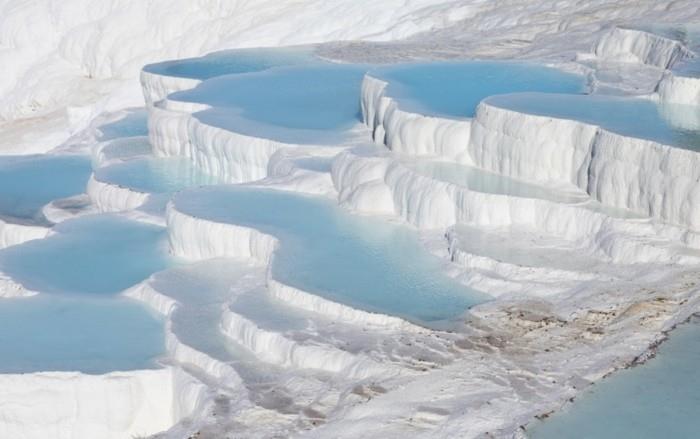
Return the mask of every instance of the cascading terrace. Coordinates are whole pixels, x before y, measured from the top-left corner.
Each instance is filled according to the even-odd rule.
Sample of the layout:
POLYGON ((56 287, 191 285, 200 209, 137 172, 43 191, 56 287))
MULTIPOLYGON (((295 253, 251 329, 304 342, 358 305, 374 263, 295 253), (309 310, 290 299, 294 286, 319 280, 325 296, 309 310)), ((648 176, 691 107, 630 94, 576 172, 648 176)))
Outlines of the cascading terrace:
MULTIPOLYGON (((143 132, 142 111, 127 113, 122 123, 104 125, 99 143, 92 145, 92 176, 87 156, 57 155, 2 162, 0 181, 22 179, 36 183, 14 203, 0 202, 0 245, 0 281, 20 297, 0 299, 1 326, 0 402, 11 407, 0 419, 0 436, 33 438, 57 436, 60 424, 72 424, 72 438, 160 434, 164 437, 220 436, 232 430, 243 435, 324 437, 447 436, 511 435, 538 415, 554 410, 592 383, 632 361, 697 308, 697 268, 700 263, 698 129, 689 116, 679 122, 665 75, 655 96, 643 99, 585 94, 587 81, 573 64, 545 67, 532 63, 469 61, 375 66, 333 63, 315 58, 311 47, 229 51, 146 66, 141 75, 149 132, 143 132), (25 403, 48 388, 37 409, 46 419, 38 424, 25 403), (47 166, 54 171, 47 186, 40 178, 47 166), (32 348, 17 356, 26 341, 32 348)), ((665 69, 691 55, 679 41, 626 30, 612 30, 593 50, 600 60, 625 52, 630 60, 665 69)))

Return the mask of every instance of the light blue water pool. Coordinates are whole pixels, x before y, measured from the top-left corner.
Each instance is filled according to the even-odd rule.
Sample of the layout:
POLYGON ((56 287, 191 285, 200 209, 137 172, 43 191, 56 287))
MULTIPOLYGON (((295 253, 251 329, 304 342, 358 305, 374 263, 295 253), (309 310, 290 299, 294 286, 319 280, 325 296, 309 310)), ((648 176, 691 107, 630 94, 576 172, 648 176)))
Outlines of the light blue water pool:
POLYGON ((129 137, 144 136, 148 136, 148 129, 147 124, 148 114, 145 109, 135 109, 126 112, 120 119, 100 126, 99 131, 101 132, 100 141, 104 141, 129 137))
POLYGON ((100 181, 111 183, 143 192, 152 193, 169 193, 178 191, 189 187, 214 184, 219 180, 207 175, 197 169, 189 159, 178 157, 170 157, 168 158, 150 158, 133 160, 99 169, 95 171, 96 178, 100 181))
POLYGON ((163 269, 169 265, 166 230, 162 227, 138 222, 111 215, 95 215, 64 222, 54 227, 56 234, 44 239, 27 242, 21 245, 10 247, 0 252, 0 270, 30 289, 44 293, 76 295, 80 294, 99 295, 115 294, 147 278, 151 273, 163 269))
POLYGON ((455 163, 435 161, 404 162, 405 166, 419 174, 427 177, 465 187, 477 192, 507 195, 517 197, 542 199, 560 203, 574 203, 583 201, 587 199, 586 195, 559 191, 494 173, 474 167, 455 163))
POLYGON ((326 172, 330 173, 332 168, 332 163, 335 157, 308 157, 304 158, 296 159, 295 163, 299 168, 319 172, 326 172))
MULTIPOLYGON (((651 140, 665 144, 695 151, 700 151, 700 131, 685 129, 675 126, 660 114, 660 108, 650 100, 610 96, 549 94, 539 93, 518 93, 518 94, 495 96, 487 99, 487 103, 500 107, 526 113, 580 121, 600 126, 609 131, 631 137, 651 140)), ((689 111, 694 109, 690 106, 689 111)))
POLYGON ((167 249, 165 230, 161 227, 141 223, 110 215, 97 215, 67 221, 54 227, 56 235, 0 250, 0 270, 28 288, 42 293, 32 298, 0 300, 0 373, 11 373, 45 371, 76 371, 95 373, 156 367, 155 359, 164 352, 163 322, 139 304, 113 295, 141 281, 153 273, 170 265, 167 249))
POLYGON ((437 116, 456 118, 472 117, 479 102, 492 95, 528 91, 559 93, 580 93, 584 91, 585 82, 583 77, 535 64, 506 62, 467 61, 469 62, 441 62, 401 64, 372 70, 371 75, 389 82, 387 93, 398 101, 400 107, 407 111, 437 116))
POLYGON ((689 438, 697 437, 700 430, 700 419, 698 410, 700 406, 700 373, 697 368, 700 363, 700 319, 696 318, 690 324, 684 325, 672 332, 670 340, 662 345, 656 358, 641 366, 619 372, 600 383, 580 397, 566 410, 528 429, 530 437, 534 439, 634 439, 689 438))
POLYGON ((281 245, 272 267, 274 277, 284 283, 357 308, 400 316, 416 322, 436 326, 461 315, 468 308, 487 299, 485 294, 466 288, 444 274, 439 261, 424 249, 411 229, 374 219, 353 216, 326 200, 281 192, 226 186, 179 193, 175 198, 176 207, 183 212, 215 221, 248 226, 279 237, 281 245))
POLYGON ((91 172, 90 158, 84 156, 64 155, 29 155, 31 156, 0 157, 0 215, 24 220, 41 222, 42 218, 40 212, 42 207, 53 200, 83 193, 91 172))
POLYGON ((124 299, 112 299, 108 300, 40 295, 30 298, 0 300, 0 373, 26 373, 44 371, 79 371, 92 374, 98 374, 118 370, 130 370, 156 367, 155 359, 164 353, 164 341, 163 322, 138 304, 124 299))
POLYGON ((263 137, 290 143, 336 143, 342 139, 346 130, 361 122, 359 99, 361 83, 366 67, 359 65, 340 65, 324 63, 300 67, 285 67, 257 73, 225 76, 209 80, 194 89, 171 94, 170 99, 192 102, 205 103, 216 108, 194 114, 198 119, 207 124, 255 137, 263 137))
POLYGON ((516 197, 540 199, 565 204, 575 204, 587 209, 596 211, 615 218, 637 219, 648 217, 627 209, 604 205, 583 193, 559 190, 512 178, 470 166, 447 162, 420 160, 422 161, 408 161, 403 164, 419 174, 433 179, 450 183, 467 188, 476 192, 505 195, 516 197))
POLYGON ((313 50, 309 48, 299 47, 297 48, 269 48, 239 49, 215 52, 202 57, 181 59, 146 65, 143 70, 150 73, 178 77, 204 80, 222 75, 260 71, 275 67, 311 63, 316 61, 312 54, 313 50))

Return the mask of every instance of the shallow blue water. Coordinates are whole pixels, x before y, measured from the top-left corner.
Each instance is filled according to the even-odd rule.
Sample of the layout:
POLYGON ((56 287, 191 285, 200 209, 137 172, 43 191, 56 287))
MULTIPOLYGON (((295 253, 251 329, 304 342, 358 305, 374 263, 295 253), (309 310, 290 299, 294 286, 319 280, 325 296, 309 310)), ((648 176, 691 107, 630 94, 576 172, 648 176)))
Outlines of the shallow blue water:
POLYGON ((542 199, 557 203, 576 204, 584 208, 596 211, 615 218, 645 218, 646 216, 627 209, 604 205, 584 194, 558 190, 501 175, 477 168, 450 162, 429 161, 404 162, 405 166, 424 176, 468 188, 473 191, 492 194, 501 194, 516 197, 542 199))
POLYGON ((168 266, 170 262, 168 255, 165 228, 108 215, 95 215, 64 222, 54 227, 56 234, 44 239, 27 242, 21 245, 10 247, 0 252, 0 270, 30 289, 44 293, 107 295, 117 293, 145 279, 152 273, 168 266))
POLYGON ((282 243, 272 267, 274 277, 285 283, 336 301, 362 309, 401 316, 420 323, 440 325, 446 320, 458 317, 469 307, 486 300, 486 295, 464 287, 442 273, 439 260, 431 255, 422 247, 413 231, 405 226, 393 225, 380 220, 353 216, 326 200, 274 191, 229 187, 203 188, 193 192, 183 192, 175 198, 178 210, 215 221, 233 223, 255 228, 278 237, 282 243))
POLYGON ((258 48, 254 49, 240 49, 215 52, 202 57, 182 59, 147 65, 143 68, 147 72, 164 75, 204 80, 218 76, 230 74, 262 71, 270 68, 288 65, 307 64, 316 60, 312 55, 312 50, 308 48, 258 48))
POLYGON ((372 71, 372 75, 390 83, 387 89, 388 94, 397 99, 401 108, 407 111, 438 116, 459 118, 472 117, 479 102, 489 96, 497 94, 531 91, 559 93, 580 93, 584 91, 584 78, 555 69, 534 64, 505 62, 467 61, 469 62, 442 62, 402 64, 380 68, 372 71))
POLYGON ((576 120, 600 126, 607 130, 627 136, 651 140, 665 144, 700 152, 700 131, 688 130, 674 126, 660 114, 660 107, 650 100, 610 96, 585 95, 567 95, 528 93, 520 93, 511 95, 496 96, 488 99, 487 102, 496 106, 532 114, 576 120))
POLYGON ((161 227, 141 223, 110 215, 96 215, 67 221, 54 227, 56 235, 0 250, 0 271, 26 287, 42 294, 29 298, 0 300, 0 372, 75 371, 94 373, 156 367, 154 359, 164 352, 163 322, 141 305, 113 295, 147 278, 154 272, 169 266, 165 230, 161 227))
POLYGON ((143 136, 148 136, 148 131, 147 122, 148 114, 145 109, 137 109, 129 111, 121 118, 117 120, 100 126, 99 130, 101 133, 100 140, 104 141, 128 137, 143 136))
POLYGON ((251 74, 225 76, 209 80, 194 89, 172 94, 170 99, 192 102, 205 103, 216 108, 198 113, 194 115, 204 123, 255 137, 264 137, 291 143, 312 143, 335 142, 343 136, 343 131, 361 122, 359 99, 361 83, 366 67, 359 65, 338 65, 325 63, 301 67, 287 67, 251 74))
POLYGON ((99 169, 95 173, 98 180, 130 188, 138 191, 150 193, 172 193, 190 187, 217 183, 217 179, 207 175, 198 170, 189 159, 176 157, 169 158, 150 158, 133 160, 99 169))
POLYGON ((438 180, 469 188, 473 191, 494 194, 503 194, 518 197, 543 199, 561 203, 575 203, 586 199, 583 195, 558 191, 531 183, 519 180, 473 167, 455 163, 434 161, 420 161, 416 162, 407 162, 403 165, 420 174, 438 180))
POLYGON ((634 439, 689 438, 697 437, 700 430, 700 373, 697 368, 700 363, 700 318, 673 331, 669 340, 660 347, 657 357, 643 365, 619 372, 604 380, 580 397, 567 409, 528 429, 530 437, 534 439, 634 439))
POLYGON ((295 165, 302 169, 304 169, 319 172, 331 172, 332 164, 334 157, 309 157, 305 158, 295 159, 295 165))
POLYGON ((62 155, 30 155, 32 156, 0 157, 0 216, 5 216, 28 220, 39 220, 41 208, 48 203, 53 200, 83 193, 91 172, 90 158, 84 156, 62 155))
POLYGON ((79 371, 92 374, 104 373, 117 370, 130 370, 156 367, 154 359, 164 353, 163 322, 139 304, 123 299, 112 299, 108 300, 41 295, 29 298, 0 300, 0 373, 25 373, 43 371, 79 371))

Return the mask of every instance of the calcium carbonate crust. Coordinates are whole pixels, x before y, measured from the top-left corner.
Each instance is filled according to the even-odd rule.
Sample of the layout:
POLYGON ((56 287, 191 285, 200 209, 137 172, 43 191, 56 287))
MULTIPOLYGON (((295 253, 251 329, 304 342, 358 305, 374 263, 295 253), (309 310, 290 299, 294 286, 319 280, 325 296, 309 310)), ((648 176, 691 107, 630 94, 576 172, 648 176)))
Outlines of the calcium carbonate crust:
POLYGON ((444 230, 456 224, 464 224, 479 227, 520 227, 559 237, 575 243, 586 252, 616 263, 638 263, 672 261, 682 264, 698 263, 695 257, 679 255, 676 248, 653 244, 655 239, 641 239, 646 236, 663 236, 681 245, 695 247, 699 246, 698 234, 676 227, 643 220, 627 220, 611 217, 576 204, 568 205, 545 200, 479 192, 419 175, 389 157, 366 155, 350 150, 339 155, 333 165, 333 176, 341 204, 360 212, 396 215, 418 228, 444 230))
POLYGON ((577 187, 605 205, 629 209, 660 220, 698 230, 700 226, 700 154, 647 140, 623 136, 583 122, 526 114, 495 106, 487 99, 480 103, 472 120, 459 121, 411 114, 401 111, 393 99, 384 94, 388 83, 366 76, 362 86, 362 109, 365 123, 372 129, 374 140, 397 152, 414 156, 437 156, 478 167, 514 178, 551 184, 577 187))
POLYGON ((668 69, 678 62, 693 56, 691 52, 679 41, 641 30, 619 27, 613 27, 610 31, 602 35, 592 53, 599 59, 611 62, 622 62, 643 64, 657 67, 663 69, 668 69))
POLYGON ((0 249, 6 248, 10 246, 17 245, 32 240, 44 238, 50 234, 50 228, 41 226, 18 224, 5 221, 0 219, 0 249))
MULTIPOLYGON (((628 138, 570 121, 547 121, 535 116, 514 114, 482 103, 474 122, 442 120, 404 112, 382 95, 386 84, 368 76, 363 85, 362 105, 366 123, 372 128, 374 139, 399 152, 415 155, 437 155, 520 178, 576 185, 603 202, 646 212, 657 218, 696 229, 696 159, 667 146, 628 138), (519 138, 523 145, 532 140, 537 152, 533 161, 517 148, 519 138), (564 151, 554 152, 548 140, 554 137, 565 144, 564 151), (641 181, 643 172, 653 173, 649 181, 641 181), (505 140, 514 141, 517 146, 509 150, 505 140)), ((342 203, 359 211, 397 215, 420 228, 448 229, 457 222, 478 225, 525 225, 581 243, 588 251, 617 262, 656 262, 671 260, 680 264, 693 263, 692 258, 673 254, 671 249, 649 245, 639 238, 652 233, 697 248, 700 240, 695 232, 654 223, 618 221, 577 207, 559 206, 540 200, 520 200, 477 193, 415 175, 409 170, 382 157, 362 156, 347 152, 334 161, 332 176, 342 203)), ((2 400, 32 401, 8 407, 0 427, 1 437, 96 437, 115 438, 156 433, 190 416, 202 416, 212 399, 205 386, 179 367, 168 366, 154 371, 116 372, 99 376, 54 372, 20 375, 0 375, 2 400)), ((141 80, 149 110, 149 134, 158 156, 179 155, 190 157, 201 169, 235 183, 267 177, 267 168, 280 145, 202 125, 190 115, 202 107, 176 110, 165 99, 169 93, 197 85, 197 81, 141 73, 141 80), (250 142, 257 148, 241 149, 235 145, 250 142)), ((253 229, 213 222, 182 214, 171 204, 166 215, 172 252, 187 259, 198 260, 221 256, 240 256, 270 265, 277 241, 253 229)), ((277 364, 326 369, 362 378, 374 366, 336 352, 300 349, 277 334, 267 333, 249 320, 230 311, 220 325, 227 334, 277 364)), ((109 50, 126 53, 131 45, 111 45, 115 31, 96 32, 100 22, 107 22, 109 7, 87 8, 77 3, 70 7, 86 10, 87 14, 64 14, 85 19, 60 42, 61 55, 73 60, 86 53, 81 65, 96 78, 136 71, 147 57, 113 56, 109 50)), ((662 39, 614 30, 596 46, 596 55, 667 67, 685 54, 673 44, 662 39)), ((306 310, 354 323, 410 332, 412 326, 399 319, 358 311, 268 279, 270 296, 306 310)), ((241 379, 230 367, 179 342, 168 325, 166 348, 176 361, 200 368, 236 389, 241 379)), ((695 82, 668 74, 657 90, 663 101, 697 103, 695 82)), ((124 294, 147 303, 166 317, 179 305, 144 282, 124 294)), ((47 17, 28 6, 9 18, 6 34, 14 33, 12 49, 25 50, 33 36, 19 31, 25 18, 37 15, 39 23, 47 17)), ((130 194, 102 186, 93 178, 93 197, 107 209, 131 209, 130 194)), ((531 406, 525 414, 509 412, 510 420, 497 419, 499 432, 511 432, 539 410, 531 406)), ((2 242, 16 243, 39 236, 43 231, 18 230, 1 226, 2 242)), ((450 254, 467 266, 493 266, 494 262, 461 254, 455 238, 450 238, 450 254)), ((483 431, 483 425, 466 425, 458 419, 440 431, 445 437, 483 431)), ((381 39, 410 34, 435 24, 427 19, 420 28, 406 24, 374 37, 381 39)), ((164 48, 161 53, 173 57, 202 51, 194 48, 164 48)), ((34 59, 45 57, 44 52, 28 53, 16 71, 33 66, 34 59)), ((27 100, 19 99, 10 107, 10 114, 25 114, 27 100)), ((638 350, 651 337, 645 332, 638 343, 627 343, 628 352, 638 350)), ((441 419, 440 411, 418 410, 429 422, 441 419)), ((609 372, 611 359, 606 357, 594 369, 609 372)), ((58 76, 84 74, 61 65, 58 76)), ((190 32, 190 27, 171 26, 165 33, 190 32)), ((216 5, 215 11, 229 14, 234 6, 216 5)), ((554 393, 551 400, 569 398, 570 392, 554 393)), ((366 409, 379 413, 385 413, 370 402, 366 409)), ((57 20, 50 26, 75 24, 57 20)), ((487 317, 487 307, 474 311, 487 317)), ((203 18, 199 10, 189 15, 203 18)))
MULTIPOLYGON (((270 268, 278 243, 277 239, 256 229, 233 224, 211 221, 181 212, 177 208, 177 202, 170 202, 166 211, 170 247, 173 254, 186 260, 195 261, 224 257, 251 259, 270 268)), ((267 284, 270 295, 286 304, 337 320, 353 324, 360 324, 370 327, 406 331, 421 331, 423 330, 401 319, 381 314, 367 312, 321 298, 321 297, 284 284, 274 279, 269 268, 268 269, 267 284)))
POLYGON ((33 439, 47 438, 68 439, 79 437, 97 437, 111 439, 150 435, 167 429, 192 413, 199 403, 206 389, 182 369, 167 366, 159 369, 116 372, 99 375, 90 375, 74 372, 45 372, 26 374, 0 374, 0 398, 4 401, 13 401, 12 405, 4 402, 0 436, 33 439))
POLYGON ((148 201, 150 194, 115 184, 99 181, 93 172, 87 184, 87 194, 94 205, 98 208, 99 212, 119 212, 133 210, 143 205, 148 201))
POLYGON ((469 141, 471 128, 471 121, 427 116, 402 110, 396 100, 387 94, 387 82, 366 74, 363 80, 361 95, 361 105, 364 122, 371 130, 374 142, 383 144, 394 152, 417 156, 427 155, 434 156, 442 156, 452 160, 459 160, 464 151, 464 145, 469 141))

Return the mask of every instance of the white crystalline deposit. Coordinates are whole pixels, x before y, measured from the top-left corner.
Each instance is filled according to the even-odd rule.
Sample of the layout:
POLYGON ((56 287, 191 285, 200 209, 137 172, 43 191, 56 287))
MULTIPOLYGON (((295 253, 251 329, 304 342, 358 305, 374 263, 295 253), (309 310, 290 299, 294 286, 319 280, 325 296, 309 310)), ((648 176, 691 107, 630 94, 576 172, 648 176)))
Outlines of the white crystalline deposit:
POLYGON ((665 69, 670 67, 675 63, 691 55, 687 48, 679 41, 668 38, 645 31, 625 28, 615 27, 601 37, 594 49, 594 53, 597 58, 608 61, 636 63, 649 65, 665 69))
POLYGON ((605 204, 630 209, 664 221, 696 229, 700 228, 700 187, 698 183, 700 155, 695 152, 661 144, 653 141, 623 136, 586 123, 521 113, 492 106, 487 100, 478 107, 468 152, 473 164, 498 173, 526 180, 575 185, 605 204))
POLYGON ((588 191, 592 196, 606 204, 639 211, 664 221, 700 230, 700 154, 694 152, 647 141, 622 136, 602 130, 594 143, 589 174, 588 191))
POLYGON ((149 198, 149 194, 114 184, 103 182, 97 179, 93 173, 90 178, 87 185, 87 193, 90 199, 100 212, 118 212, 136 209, 146 203, 149 198))
POLYGON ((39 293, 29 290, 19 283, 15 281, 8 276, 1 272, 0 273, 0 299, 5 298, 30 297, 39 293))
POLYGON ((278 189, 322 196, 336 197, 335 191, 330 174, 321 169, 309 169, 299 164, 296 160, 303 160, 315 156, 315 159, 329 160, 334 155, 340 152, 343 148, 323 147, 313 147, 307 148, 282 149, 272 156, 268 165, 268 176, 263 184, 268 185, 272 184, 278 189))
MULTIPOLYGON (((123 292, 123 295, 146 304, 152 309, 167 318, 166 329, 166 350, 174 360, 182 364, 195 366, 209 377, 213 377, 229 388, 237 389, 238 392, 245 393, 240 377, 231 366, 191 347, 181 342, 172 329, 172 315, 180 305, 177 301, 155 289, 152 284, 152 277, 123 292)), ((204 404, 200 400, 200 406, 204 404)))
POLYGON ((672 248, 665 245, 654 245, 654 240, 643 237, 663 235, 687 245, 695 245, 694 238, 687 239, 678 235, 674 227, 610 217, 602 213, 576 205, 568 205, 545 200, 479 192, 419 175, 388 157, 373 157, 348 151, 339 155, 333 167, 334 181, 339 193, 341 203, 359 212, 367 212, 366 206, 370 206, 370 212, 397 215, 419 228, 428 229, 445 229, 457 224, 466 224, 478 227, 519 227, 558 237, 575 243, 583 250, 599 257, 621 263, 659 262, 672 260, 681 263, 695 263, 695 258, 682 256, 672 248))
MULTIPOLYGON (((670 69, 676 65, 700 55, 693 52, 681 41, 669 38, 642 30, 614 27, 608 32, 602 35, 593 50, 594 54, 598 59, 610 62, 624 62, 644 64, 664 69, 670 69)), ((656 95, 661 102, 688 105, 700 105, 700 78, 675 73, 669 70, 663 74, 656 89, 656 95)), ((699 125, 683 125, 683 119, 681 115, 680 125, 695 128, 699 125)), ((678 114, 684 110, 677 110, 678 114)))
POLYGON ((389 328, 402 331, 418 332, 422 329, 402 319, 388 315, 364 311, 336 302, 325 299, 319 296, 284 284, 269 277, 267 281, 268 293, 272 298, 296 308, 301 309, 325 316, 331 319, 366 327, 383 328, 389 328))
MULTIPOLYGON (((248 258, 268 266, 267 275, 267 284, 270 297, 292 307, 315 313, 340 322, 360 325, 367 328, 416 331, 420 329, 398 318, 358 310, 325 299, 279 282, 272 278, 270 267, 278 243, 275 238, 251 228, 201 219, 178 211, 175 202, 168 206, 168 227, 172 252, 177 255, 192 260, 199 260, 223 257, 248 258)), ((329 345, 307 343, 289 338, 282 333, 264 328, 254 321, 230 309, 225 309, 220 324, 221 332, 238 344, 252 351, 260 360, 284 367, 319 370, 354 378, 361 379, 380 374, 390 376, 400 372, 390 365, 382 365, 360 354, 354 354, 329 345)), ((150 301, 159 309, 170 309, 170 303, 140 289, 138 294, 150 301)))
MULTIPOLYGON (((102 111, 107 111, 142 104, 136 79, 143 65, 161 60, 197 56, 213 51, 233 48, 307 44, 336 40, 391 40, 446 26, 468 15, 471 10, 448 8, 455 0, 392 0, 380 3, 370 1, 348 2, 341 0, 308 0, 290 3, 268 0, 252 2, 169 0, 75 0, 68 2, 52 0, 25 1, 3 0, 0 5, 0 63, 5 67, 0 83, 0 120, 31 119, 32 131, 46 130, 45 124, 63 125, 60 132, 46 133, 44 150, 52 149, 75 132, 64 125, 84 126, 102 111)), ((153 86, 147 97, 162 98, 170 85, 159 86, 152 82, 153 86)), ((19 136, 24 147, 42 148, 41 142, 19 136)), ((1 151, 15 146, 0 145, 1 151)))
MULTIPOLYGON (((491 105, 487 100, 478 106, 475 118, 470 122, 457 121, 458 124, 471 124, 471 129, 462 129, 459 136, 444 135, 451 130, 441 130, 447 120, 428 118, 418 121, 414 116, 388 117, 380 109, 396 105, 380 103, 388 98, 371 99, 376 82, 369 80, 363 89, 363 105, 365 120, 374 131, 376 140, 403 145, 396 138, 416 139, 407 146, 398 147, 401 152, 418 155, 442 155, 448 150, 447 156, 462 162, 515 178, 548 184, 576 186, 605 204, 630 209, 669 222, 698 229, 700 225, 700 185, 696 184, 699 154, 647 140, 632 138, 613 133, 583 122, 521 113, 491 105)), ((364 178, 370 181, 354 181, 352 185, 341 185, 341 202, 358 195, 357 184, 372 185, 370 174, 364 169, 364 178)), ((355 200, 353 204, 363 203, 367 206, 383 205, 376 201, 386 196, 380 186, 375 186, 370 199, 355 200)), ((353 167, 380 166, 368 164, 373 160, 364 160, 353 167)), ((370 192, 365 190, 362 195, 368 198, 370 192)), ((349 166, 343 172, 353 172, 349 166)))
MULTIPOLYGON (((590 125, 511 112, 484 103, 473 122, 433 118, 402 111, 385 93, 386 83, 365 77, 361 99, 366 122, 376 140, 403 154, 439 156, 523 179, 579 188, 607 204, 630 208, 681 226, 674 227, 646 220, 625 220, 576 205, 478 192, 418 175, 385 152, 355 151, 342 153, 333 163, 331 174, 295 167, 287 145, 206 125, 191 115, 207 107, 166 99, 171 92, 194 87, 199 81, 142 73, 141 84, 149 112, 149 138, 157 156, 187 156, 202 170, 234 183, 288 175, 269 184, 300 191, 330 194, 327 179, 331 177, 342 204, 359 211, 399 217, 415 226, 446 234, 443 252, 474 274, 464 281, 515 295, 550 299, 541 320, 520 319, 497 300, 472 312, 487 323, 452 349, 459 361, 396 387, 382 381, 368 401, 349 386, 338 400, 327 404, 327 395, 313 396, 330 408, 320 437, 371 435, 388 437, 422 432, 427 437, 479 436, 490 430, 510 435, 520 424, 576 394, 569 384, 599 378, 623 358, 636 356, 682 313, 683 295, 626 309, 648 297, 625 284, 599 295, 596 272, 564 266, 535 268, 468 251, 455 224, 496 233, 499 229, 526 230, 520 240, 544 236, 599 264, 674 265, 679 268, 698 261, 683 246, 700 247, 700 235, 683 227, 698 228, 697 160, 692 153, 607 132, 590 125), (540 322, 563 331, 556 350, 546 351, 552 333, 537 332, 540 322), (499 342, 501 334, 528 347, 526 359, 499 342), (616 306, 615 327, 610 332, 601 314, 588 311, 616 306)), ((693 1, 669 2, 666 9, 632 0, 557 3, 555 12, 547 2, 531 2, 516 9, 506 2, 403 0, 383 2, 327 0, 232 2, 220 0, 38 0, 30 2, 0 1, 0 62, 7 67, 0 81, 1 150, 25 151, 23 146, 51 149, 104 110, 144 104, 136 79, 143 64, 167 58, 179 58, 227 48, 300 44, 336 40, 390 40, 444 28, 466 17, 476 17, 442 34, 449 52, 471 56, 567 56, 589 44, 611 20, 692 17, 699 13, 693 1), (606 7, 605 21, 590 12, 606 7)), ((96 376, 74 373, 0 374, 0 438, 121 438, 154 434, 192 415, 201 419, 209 416, 213 392, 182 371, 195 369, 235 388, 243 383, 232 367, 182 343, 167 322, 168 367, 159 370, 110 373, 96 376)), ((420 364, 420 351, 403 345, 405 337, 421 330, 397 318, 357 310, 275 281, 267 270, 268 297, 308 314, 308 334, 319 339, 296 340, 243 313, 226 308, 220 330, 265 361, 324 379, 324 383, 392 374, 395 370, 376 356, 356 355, 339 347, 350 330, 312 334, 321 316, 367 330, 402 331, 398 355, 420 364)), ((278 240, 254 229, 211 221, 178 211, 171 203, 166 212, 171 251, 190 261, 222 257, 248 258, 270 266, 278 240)), ((672 41, 644 33, 617 29, 605 34, 594 50, 600 59, 667 67, 686 54, 672 41)), ((92 179, 87 192, 102 210, 132 209, 144 201, 142 195, 92 179)), ((146 281, 124 293, 169 318, 179 304, 146 281)), ((697 103, 696 84, 669 74, 657 89, 662 102, 697 103)), ((0 224, 0 246, 40 237, 46 230, 27 230, 0 224)), ((6 282, 0 288, 4 296, 30 294, 6 282)), ((114 158, 104 149, 96 152, 96 164, 107 164, 114 158)), ((404 42, 407 55, 424 40, 434 34, 404 42)), ((309 402, 294 400, 299 383, 289 393, 295 407, 309 402)), ((654 295, 672 295, 666 283, 654 295)), ((301 414, 294 424, 311 428, 301 414)), ((266 425, 269 417, 252 420, 266 425)), ((538 307, 520 303, 529 312, 538 307)), ((439 38, 428 42, 440 48, 439 38)))
POLYGON ((457 159, 463 154, 465 145, 468 143, 472 124, 467 120, 458 120, 427 116, 405 111, 399 108, 397 101, 386 94, 387 82, 373 77, 368 73, 363 80, 362 86, 361 103, 364 122, 372 131, 372 135, 375 142, 384 144, 395 152, 419 156, 424 155, 433 155, 442 156, 452 159, 457 159))
MULTIPOLYGON (((442 156, 515 178, 559 185, 575 185, 605 204, 630 209, 665 221, 695 228, 700 227, 700 185, 696 184, 699 155, 693 152, 660 144, 656 142, 622 136, 583 122, 525 114, 491 105, 486 101, 478 106, 475 118, 471 121, 459 121, 415 115, 401 111, 392 99, 384 96, 385 83, 367 76, 363 84, 362 105, 365 122, 373 131, 375 140, 398 152, 413 155, 442 156)), ((370 197, 368 189, 361 193, 368 199, 353 201, 368 206, 381 206, 379 199, 386 196, 380 186, 375 186, 370 197)), ((354 181, 352 186, 342 185, 341 202, 359 194, 355 186, 372 182, 354 181)), ((368 159, 352 166, 370 166, 368 159)), ((365 179, 372 173, 363 170, 365 179)), ((342 172, 353 172, 348 167, 342 172)), ((685 107, 685 115, 691 111, 685 107)), ((379 213, 382 207, 374 207, 379 213)))
POLYGON ((193 413, 204 395, 205 388, 180 369, 168 367, 162 369, 125 372, 114 372, 102 375, 88 375, 75 372, 49 372, 29 374, 0 374, 0 398, 3 407, 0 425, 0 436, 9 438, 38 439, 52 438, 61 439, 92 439, 96 438, 117 439, 150 435, 164 430, 193 413))
POLYGON ((0 249, 19 244, 28 241, 36 239, 41 239, 45 237, 50 233, 50 229, 46 227, 40 226, 29 225, 10 223, 0 219, 0 249))
POLYGON ((147 304, 148 306, 159 314, 166 317, 170 317, 179 304, 176 300, 162 294, 154 289, 151 284, 150 279, 148 279, 128 289, 122 293, 123 295, 147 304))
MULTIPOLYGON (((700 78, 696 77, 682 76, 678 76, 671 72, 666 72, 659 83, 657 88, 656 93, 660 101, 666 103, 697 106, 700 105, 700 78)), ((697 129, 698 118, 694 118, 693 124, 684 124, 689 127, 697 129)), ((687 108, 679 108, 679 113, 692 113, 692 110, 687 108)), ((683 114, 679 115, 683 118, 683 114)))
MULTIPOLYGON (((290 145, 268 139, 243 135, 217 127, 205 124, 192 115, 178 120, 184 124, 184 130, 181 124, 177 130, 177 134, 184 134, 178 140, 181 146, 181 155, 190 158, 195 166, 207 174, 221 178, 226 181, 238 183, 257 180, 267 176, 267 166, 272 155, 280 149, 290 145)), ((163 143, 154 134, 151 138, 155 151, 160 155, 166 155, 166 149, 161 147, 163 143)), ((158 125, 161 121, 155 117, 151 125, 158 125)), ((159 132, 158 128, 154 128, 154 133, 159 132)))
POLYGON ((241 315, 230 310, 226 310, 223 315, 221 326, 221 331, 236 342, 254 352, 258 358, 263 361, 285 367, 320 370, 355 379, 361 379, 389 372, 391 373, 392 367, 381 365, 361 355, 357 355, 340 349, 325 345, 302 343, 286 337, 281 333, 268 330, 260 327, 256 323, 241 315))
MULTIPOLYGON (((399 318, 358 310, 281 283, 272 278, 269 268, 278 244, 277 238, 252 228, 203 219, 178 211, 176 204, 171 202, 167 209, 168 233, 171 251, 176 256, 192 261, 198 261, 221 257, 250 259, 268 267, 267 285, 270 296, 291 306, 334 318, 346 322, 380 328, 402 329, 411 331, 418 330, 415 326, 399 318)), ((247 326, 236 319, 237 325, 230 326, 242 331, 247 326)), ((155 304, 157 309, 168 308, 168 304, 155 304)))
POLYGON ((262 264, 268 264, 277 245, 276 239, 271 236, 250 228, 224 223, 210 221, 185 214, 177 210, 176 206, 171 201, 167 208, 167 217, 168 233, 171 251, 175 255, 191 261, 195 261, 221 257, 227 257, 250 258, 262 264))
POLYGON ((282 149, 299 146, 265 138, 249 136, 206 124, 192 114, 208 108, 208 106, 165 99, 149 109, 149 138, 155 154, 162 157, 177 156, 189 158, 195 166, 207 174, 218 177, 225 181, 237 183, 259 180, 268 176, 268 166, 273 155, 282 149))
POLYGON ((590 157, 592 143, 598 131, 597 127, 574 121, 525 114, 482 103, 478 107, 473 121, 472 134, 467 149, 470 164, 501 174, 526 180, 570 184, 585 188, 587 183, 587 164, 590 157))
POLYGON ((147 108, 151 107, 156 103, 166 98, 170 94, 175 92, 194 88, 202 82, 198 79, 169 76, 163 74, 153 73, 145 70, 141 70, 140 75, 140 81, 144 98, 147 108))
POLYGON ((384 181, 389 161, 386 154, 375 154, 373 149, 365 151, 357 149, 350 152, 340 153, 333 162, 331 173, 335 187, 338 192, 338 200, 340 205, 348 207, 356 211, 381 215, 394 215, 393 194, 384 181))

